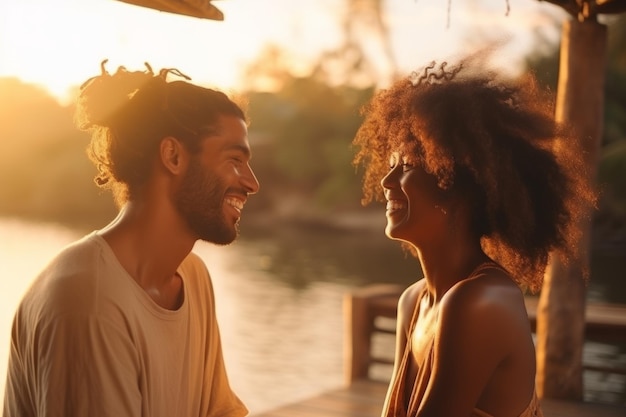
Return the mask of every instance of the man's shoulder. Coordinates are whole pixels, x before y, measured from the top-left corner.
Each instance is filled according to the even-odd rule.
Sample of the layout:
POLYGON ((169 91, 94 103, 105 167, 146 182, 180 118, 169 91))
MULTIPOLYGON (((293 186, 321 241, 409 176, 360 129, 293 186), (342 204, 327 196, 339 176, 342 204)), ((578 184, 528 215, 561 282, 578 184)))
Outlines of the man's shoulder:
POLYGON ((90 273, 97 268, 98 264, 102 261, 102 248, 95 233, 92 233, 62 248, 51 260, 39 274, 35 281, 44 284, 53 284, 59 281, 71 280, 72 277, 79 276, 85 273, 90 273))
POLYGON ((192 289, 201 293, 207 292, 212 293, 213 291, 213 284, 211 275, 207 265, 201 256, 194 252, 190 252, 180 265, 179 271, 183 276, 187 285, 192 289))
POLYGON ((93 297, 94 289, 97 285, 96 281, 102 261, 102 249, 94 233, 92 233, 68 245, 59 251, 35 278, 22 300, 21 305, 33 308, 59 310, 78 309, 82 306, 89 307, 93 297))
POLYGON ((189 277, 198 277, 196 276, 208 277, 209 273, 206 265, 200 256, 194 252, 190 252, 183 260, 179 267, 179 272, 181 272, 185 275, 189 277))

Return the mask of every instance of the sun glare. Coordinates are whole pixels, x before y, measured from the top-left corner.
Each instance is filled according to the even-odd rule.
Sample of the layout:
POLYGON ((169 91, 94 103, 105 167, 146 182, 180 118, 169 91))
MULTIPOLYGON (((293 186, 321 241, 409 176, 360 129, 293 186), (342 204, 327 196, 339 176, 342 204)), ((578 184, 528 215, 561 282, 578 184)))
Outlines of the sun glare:
POLYGON ((199 83, 226 89, 235 88, 238 76, 237 62, 243 58, 243 54, 254 52, 245 47, 246 37, 244 32, 235 32, 223 22, 218 22, 165 13, 112 0, 62 0, 51 2, 40 0, 4 0, 0 10, 2 24, 0 28, 0 76, 16 76, 26 82, 42 85, 61 101, 69 100, 73 91, 84 80, 99 73, 101 60, 109 59, 108 70, 112 71, 121 64, 131 69, 144 69, 144 62, 148 62, 155 69, 176 67, 199 83))
MULTIPOLYGON (((25 82, 41 85, 62 102, 68 102, 79 85, 86 79, 99 73, 101 60, 109 59, 108 70, 113 72, 120 64, 132 69, 143 69, 146 61, 155 69, 176 67, 199 84, 226 90, 239 90, 246 65, 258 56, 266 45, 273 44, 287 49, 294 68, 301 72, 323 51, 337 47, 344 39, 341 30, 341 11, 345 4, 343 0, 296 1, 290 0, 224 0, 216 3, 225 16, 225 20, 221 22, 175 15, 111 0, 2 0, 0 7, 0 77, 17 77, 25 82)), ((506 57, 508 61, 518 61, 523 54, 519 46, 520 42, 528 43, 535 26, 527 26, 539 15, 534 8, 515 3, 507 17, 500 0, 481 0, 482 15, 475 14, 465 2, 455 2, 449 16, 447 8, 438 1, 415 2, 404 0, 388 0, 385 4, 394 54, 401 71, 408 72, 433 59, 445 58, 476 42, 471 42, 473 34, 485 32, 491 37, 506 34, 515 40, 516 58, 506 57)), ((372 50, 381 73, 390 70, 373 41, 364 48, 372 50)), ((371 39, 366 33, 360 39, 371 39)))

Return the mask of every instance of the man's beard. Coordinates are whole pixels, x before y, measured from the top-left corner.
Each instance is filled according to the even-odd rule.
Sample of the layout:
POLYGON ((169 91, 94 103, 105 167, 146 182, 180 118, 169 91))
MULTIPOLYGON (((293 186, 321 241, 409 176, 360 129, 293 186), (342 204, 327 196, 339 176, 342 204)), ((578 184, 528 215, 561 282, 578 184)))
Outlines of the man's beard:
POLYGON ((180 188, 176 193, 174 203, 192 231, 202 240, 220 245, 224 245, 232 243, 238 235, 238 222, 233 225, 228 223, 224 215, 224 196, 227 189, 220 178, 204 170, 197 158, 193 156, 180 188))

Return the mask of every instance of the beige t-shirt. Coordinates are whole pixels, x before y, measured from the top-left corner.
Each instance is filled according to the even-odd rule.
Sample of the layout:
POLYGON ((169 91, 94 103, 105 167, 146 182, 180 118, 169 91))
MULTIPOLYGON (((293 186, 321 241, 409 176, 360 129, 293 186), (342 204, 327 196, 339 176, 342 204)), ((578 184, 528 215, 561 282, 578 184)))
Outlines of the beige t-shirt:
POLYGON ((184 282, 184 303, 177 311, 160 308, 125 271, 103 238, 95 232, 64 249, 38 277, 21 302, 14 319, 4 404, 4 417, 50 416, 69 417, 79 416, 144 417, 239 417, 247 415, 247 409, 230 388, 224 365, 210 277, 203 262, 192 252, 177 269, 184 282))

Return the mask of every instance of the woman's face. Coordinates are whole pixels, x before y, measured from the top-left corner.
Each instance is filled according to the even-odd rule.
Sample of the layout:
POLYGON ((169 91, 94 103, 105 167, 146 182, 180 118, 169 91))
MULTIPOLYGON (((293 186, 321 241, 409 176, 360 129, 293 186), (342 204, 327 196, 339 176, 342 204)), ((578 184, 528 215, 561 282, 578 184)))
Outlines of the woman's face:
POLYGON ((444 201, 444 191, 438 187, 436 177, 426 172, 416 157, 406 152, 398 151, 392 153, 390 159, 390 169, 386 176, 381 180, 387 202, 386 210, 387 224, 385 232, 389 238, 408 242, 419 248, 423 245, 433 241, 440 235, 447 221, 446 216, 446 207, 442 205, 444 201))

